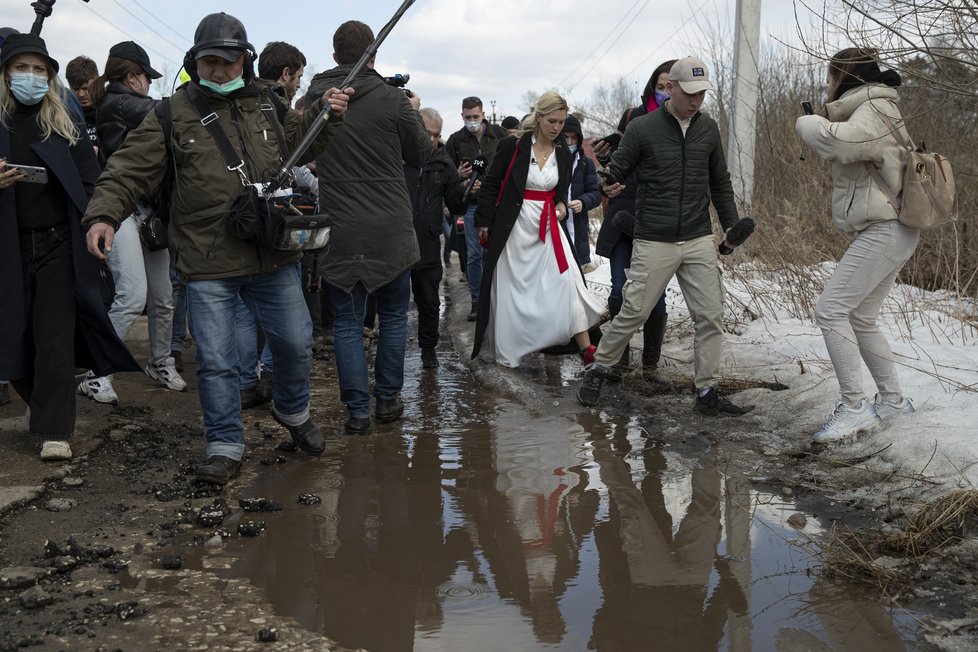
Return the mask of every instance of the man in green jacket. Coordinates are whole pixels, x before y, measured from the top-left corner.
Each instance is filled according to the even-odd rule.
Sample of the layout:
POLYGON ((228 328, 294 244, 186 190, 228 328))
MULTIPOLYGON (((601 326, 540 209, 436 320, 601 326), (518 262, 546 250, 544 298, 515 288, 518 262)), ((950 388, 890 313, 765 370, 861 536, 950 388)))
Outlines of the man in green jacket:
POLYGON ((738 216, 717 122, 699 112, 707 90, 712 89, 706 65, 696 57, 685 57, 671 67, 667 91, 672 98, 655 111, 631 121, 601 183, 613 193, 620 188, 619 181, 636 172, 638 181, 633 252, 623 292, 623 306, 600 341, 595 357, 578 392, 578 401, 586 407, 598 404, 602 385, 611 367, 618 362, 632 335, 643 325, 674 273, 677 277, 694 325, 695 411, 712 416, 745 414, 745 410, 729 402, 718 389, 722 343, 723 290, 718 268, 709 209, 712 200, 724 231, 733 226, 738 216))
MULTIPOLYGON (((316 455, 324 451, 323 435, 311 421, 309 409, 309 379, 312 357, 311 323, 302 297, 297 266, 301 253, 275 250, 237 238, 228 227, 231 207, 246 183, 263 183, 263 175, 280 167, 283 160, 275 132, 282 131, 288 149, 296 146, 327 100, 335 118, 342 118, 349 97, 332 87, 303 116, 287 109, 282 122, 270 104, 278 98, 258 90, 253 69, 255 52, 240 21, 224 13, 213 13, 202 19, 183 65, 192 79, 169 98, 170 126, 169 143, 157 111, 151 111, 108 162, 84 217, 89 252, 101 259, 111 250, 113 237, 120 222, 132 213, 137 199, 152 194, 169 168, 174 172, 169 229, 169 249, 179 276, 186 281, 189 316, 197 348, 197 382, 207 440, 206 462, 195 470, 199 480, 222 485, 238 474, 244 449, 234 322, 239 295, 260 319, 275 359, 273 415, 303 451, 316 455), (229 165, 204 123, 216 120, 242 161, 236 169, 229 165), (202 102, 211 113, 204 117, 197 103, 202 102)), ((306 160, 325 147, 333 135, 332 119, 311 147, 306 160)))

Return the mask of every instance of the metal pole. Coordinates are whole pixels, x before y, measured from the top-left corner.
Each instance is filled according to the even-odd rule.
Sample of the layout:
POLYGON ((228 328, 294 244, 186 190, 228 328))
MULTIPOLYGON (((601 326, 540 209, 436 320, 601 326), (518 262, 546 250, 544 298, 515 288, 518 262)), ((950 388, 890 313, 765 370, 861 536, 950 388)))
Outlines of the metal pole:
MULTIPOLYGON (((275 176, 265 187, 265 194, 270 195, 284 186, 291 173, 291 169, 302 155, 310 146, 329 120, 332 112, 329 103, 326 103, 322 110, 312 123, 309 130, 289 157, 278 170, 275 176)), ((347 88, 352 80, 356 78, 376 52, 389 33, 415 0, 404 0, 389 22, 383 27, 372 44, 368 47, 340 85, 340 90, 347 88)))
POLYGON ((736 8, 736 48, 734 58, 733 97, 728 140, 728 163, 734 192, 742 210, 750 211, 753 193, 756 133, 756 117, 759 94, 758 81, 758 65, 761 0, 738 0, 736 8))

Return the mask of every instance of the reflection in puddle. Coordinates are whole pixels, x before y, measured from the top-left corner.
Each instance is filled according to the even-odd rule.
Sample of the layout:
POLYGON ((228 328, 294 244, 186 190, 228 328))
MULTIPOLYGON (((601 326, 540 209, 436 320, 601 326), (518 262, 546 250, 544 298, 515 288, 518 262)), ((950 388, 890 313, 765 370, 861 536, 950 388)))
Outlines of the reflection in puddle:
POLYGON ((860 601, 853 592, 816 581, 804 543, 814 531, 810 520, 806 535, 786 525, 793 506, 721 471, 721 452, 707 449, 690 460, 647 434, 637 419, 612 421, 588 412, 534 419, 516 404, 486 398, 469 384, 463 367, 443 365, 437 378, 423 374, 404 391, 409 413, 403 423, 370 437, 330 439, 322 460, 265 468, 243 494, 281 501, 285 511, 262 515, 269 529, 257 539, 231 539, 221 551, 203 551, 203 566, 223 575, 250 578, 278 611, 346 646, 371 650, 649 650, 897 650, 915 647, 916 633, 910 616, 890 613, 871 600, 860 601), (320 495, 320 505, 297 505, 295 498, 300 491, 320 495))

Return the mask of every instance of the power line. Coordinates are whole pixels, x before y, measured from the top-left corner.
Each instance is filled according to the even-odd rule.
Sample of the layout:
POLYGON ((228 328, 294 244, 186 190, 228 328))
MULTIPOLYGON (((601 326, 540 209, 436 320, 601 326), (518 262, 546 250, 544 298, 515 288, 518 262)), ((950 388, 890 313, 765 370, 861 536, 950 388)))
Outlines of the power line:
MULTIPOLYGON (((633 74, 637 69, 646 64, 651 57, 657 52, 661 50, 662 46, 661 43, 646 56, 646 57, 630 70, 621 77, 626 78, 633 74)), ((676 29, 676 33, 681 32, 699 12, 709 0, 702 0, 696 8, 690 14, 688 18, 676 29)))
POLYGON ((149 24, 122 4, 119 0, 113 0, 115 4, 146 27, 154 32, 160 38, 175 48, 179 51, 183 51, 185 48, 171 41, 166 37, 159 33, 157 29, 149 24))
MULTIPOLYGON (((134 36, 103 16, 89 5, 88 3, 81 3, 83 7, 90 11, 101 20, 112 27, 112 28, 128 37, 131 40, 136 40, 134 36)), ((159 56, 166 62, 174 66, 176 62, 172 61, 167 55, 149 46, 143 46, 143 47, 159 56)), ((175 65, 179 69, 182 65, 182 56, 180 63, 175 65)), ((177 49, 182 52, 181 48, 177 49)))
MULTIPOLYGON (((618 35, 608 46, 605 51, 601 56, 594 60, 590 67, 580 76, 578 83, 586 78, 594 68, 611 50, 611 49, 625 33, 634 22, 631 22, 618 35)), ((650 0, 645 0, 645 2, 635 15, 632 18, 633 21, 641 14, 649 3, 650 0)), ((576 84, 568 89, 572 91, 576 84)))
POLYGON ((129 0, 135 5, 140 8, 178 37, 191 44, 192 44, 192 40, 187 38, 185 35, 172 28, 169 24, 164 21, 147 8, 137 0, 129 0))
POLYGON ((572 77, 577 70, 587 63, 591 56, 593 56, 627 18, 628 16, 642 0, 635 0, 631 7, 627 10, 619 21, 609 31, 592 51, 582 59, 582 61, 563 78, 558 82, 557 87, 561 87, 566 80, 572 77))

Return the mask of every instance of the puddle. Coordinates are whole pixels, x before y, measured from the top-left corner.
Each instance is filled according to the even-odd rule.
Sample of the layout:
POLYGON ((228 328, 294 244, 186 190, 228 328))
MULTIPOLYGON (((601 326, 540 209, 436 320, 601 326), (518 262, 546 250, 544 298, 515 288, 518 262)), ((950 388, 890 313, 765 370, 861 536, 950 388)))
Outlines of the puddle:
MULTIPOLYGON (((187 561, 225 577, 248 578, 277 610, 346 647, 374 650, 855 650, 897 650, 922 647, 912 614, 884 608, 852 587, 820 582, 807 540, 820 534, 814 518, 799 532, 786 522, 797 510, 781 497, 723 472, 723 451, 706 449, 688 457, 648 434, 638 419, 612 420, 568 407, 567 415, 542 418, 529 415, 517 404, 490 396, 470 382, 466 369, 446 354, 437 374, 422 372, 416 357, 408 361, 404 421, 362 438, 330 438, 320 461, 262 467, 254 484, 229 501, 236 509, 223 525, 229 530, 257 515, 237 510, 237 498, 262 497, 282 503, 284 511, 258 514, 268 527, 258 538, 230 538, 222 549, 191 552, 187 561), (299 505, 300 492, 320 496, 320 504, 299 505)), ((552 371, 559 385, 563 371, 552 371)))

